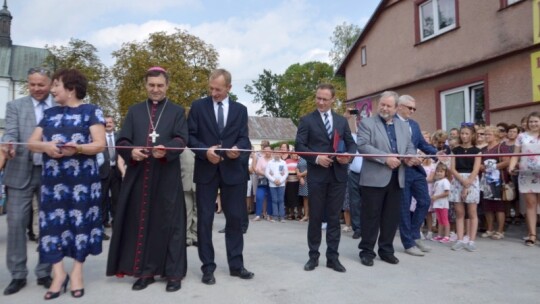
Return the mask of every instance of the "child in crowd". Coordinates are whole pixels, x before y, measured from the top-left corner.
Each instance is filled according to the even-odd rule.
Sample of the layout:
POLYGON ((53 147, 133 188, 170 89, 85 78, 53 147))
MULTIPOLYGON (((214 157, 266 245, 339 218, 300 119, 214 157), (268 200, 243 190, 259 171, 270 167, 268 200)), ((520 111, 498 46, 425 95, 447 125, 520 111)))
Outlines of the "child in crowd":
POLYGON ((436 167, 433 188, 431 194, 431 200, 437 217, 438 225, 438 236, 432 239, 437 242, 446 243, 450 242, 450 228, 448 212, 449 208, 449 203, 448 198, 451 186, 447 177, 448 175, 448 168, 443 162, 439 162, 436 167))
MULTIPOLYGON (((428 158, 423 159, 422 166, 426 172, 426 176, 428 187, 429 194, 431 193, 433 185, 435 169, 435 164, 432 158, 428 158)), ((426 215, 426 224, 427 230, 426 239, 431 240, 432 238, 432 232, 435 225, 433 215, 434 214, 433 207, 433 203, 431 203, 427 214, 426 215)))
MULTIPOLYGON (((288 172, 287 165, 285 161, 281 159, 280 148, 276 148, 273 150, 277 153, 272 153, 272 160, 268 162, 265 171, 265 175, 269 182, 270 191, 272 202, 273 217, 281 222, 285 222, 284 217, 285 217, 284 206, 285 184, 286 180, 288 176, 288 172)), ((275 222, 275 220, 270 217, 269 219, 271 222, 275 222)))
POLYGON ((451 183, 451 189, 449 199, 454 205, 456 216, 456 227, 458 238, 457 242, 452 246, 452 250, 458 250, 465 249, 472 252, 477 250, 475 242, 478 225, 478 221, 477 208, 480 196, 478 175, 481 163, 480 150, 476 146, 476 142, 475 129, 473 123, 463 123, 460 130, 459 145, 452 149, 452 153, 458 157, 451 157, 451 172, 454 178, 451 183), (466 229, 469 235, 468 240, 464 238, 465 231, 466 229), (466 224, 467 219, 470 221, 466 224))

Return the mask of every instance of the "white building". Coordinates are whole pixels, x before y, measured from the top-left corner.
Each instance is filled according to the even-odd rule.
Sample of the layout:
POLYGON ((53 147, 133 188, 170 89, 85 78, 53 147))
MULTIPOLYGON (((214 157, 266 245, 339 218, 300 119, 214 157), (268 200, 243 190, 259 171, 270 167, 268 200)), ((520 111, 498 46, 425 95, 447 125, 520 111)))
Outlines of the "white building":
POLYGON ((0 11, 0 128, 4 129, 6 106, 7 102, 16 99, 25 95, 27 73, 30 68, 42 66, 49 53, 47 49, 15 45, 13 45, 11 38, 11 21, 13 18, 7 6, 7 0, 4 0, 3 8, 0 11))

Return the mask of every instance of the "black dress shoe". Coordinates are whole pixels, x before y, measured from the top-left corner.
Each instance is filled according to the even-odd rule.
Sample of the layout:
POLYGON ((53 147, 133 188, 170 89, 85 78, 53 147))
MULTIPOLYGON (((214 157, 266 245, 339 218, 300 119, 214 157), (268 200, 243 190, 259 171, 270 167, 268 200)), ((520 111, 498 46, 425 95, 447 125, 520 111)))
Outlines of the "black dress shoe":
POLYGON ((361 236, 361 232, 359 231, 355 231, 352 237, 354 239, 359 239, 361 236))
POLYGON ((243 267, 241 269, 237 270, 230 270, 230 275, 236 277, 238 277, 242 279, 252 279, 254 276, 254 274, 243 267))
POLYGON ((4 295, 10 295, 16 293, 22 289, 26 284, 26 279, 13 279, 4 291, 4 295))
POLYGON ((390 264, 398 264, 399 262, 399 260, 393 255, 382 255, 384 256, 380 256, 381 260, 382 260, 390 264))
POLYGON ((173 292, 177 291, 181 289, 181 281, 179 280, 168 280, 166 287, 166 291, 169 292, 173 292))
POLYGON ((344 266, 340 263, 338 259, 334 259, 330 260, 327 260, 327 264, 326 265, 327 267, 332 269, 338 272, 346 272, 346 270, 344 266))
POLYGON ((35 234, 29 234, 28 237, 29 241, 37 242, 37 238, 35 234))
POLYGON ((312 258, 311 257, 305 265, 304 268, 305 271, 311 271, 313 270, 319 265, 318 260, 319 259, 312 258))
POLYGON ((53 280, 52 280, 51 276, 44 276, 46 277, 38 278, 37 281, 37 285, 39 285, 43 286, 47 289, 50 288, 51 285, 53 280))
POLYGON ((192 244, 192 246, 198 247, 198 242, 197 241, 193 241, 192 244))
POLYGON ((142 290, 146 288, 149 285, 155 282, 155 280, 153 277, 149 277, 147 278, 140 278, 133 284, 132 289, 133 290, 142 290))
POLYGON ((218 233, 225 233, 226 229, 224 228, 220 230, 219 229, 218 233))
POLYGON ((204 273, 202 279, 202 283, 206 284, 207 285, 214 285, 216 282, 213 272, 206 272, 208 273, 204 273))
POLYGON ((104 233, 103 234, 103 240, 108 241, 106 240, 110 240, 110 236, 104 233))
POLYGON ((360 256, 361 263, 366 266, 372 266, 374 265, 373 258, 365 256, 360 256))

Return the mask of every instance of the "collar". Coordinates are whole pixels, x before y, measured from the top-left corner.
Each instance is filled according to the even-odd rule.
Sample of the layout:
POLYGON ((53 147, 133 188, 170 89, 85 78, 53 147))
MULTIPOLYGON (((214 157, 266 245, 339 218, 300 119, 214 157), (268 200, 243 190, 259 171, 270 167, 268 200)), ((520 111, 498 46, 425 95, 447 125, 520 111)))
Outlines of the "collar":
POLYGON ((332 116, 332 111, 331 109, 325 112, 321 112, 317 110, 321 116, 324 116, 325 113, 327 113, 329 117, 332 116))
MULTIPOLYGON (((50 93, 44 101, 47 106, 47 108, 50 108, 52 105, 52 95, 51 97, 50 93)), ((36 100, 36 99, 31 96, 30 96, 33 103, 34 107, 38 106, 41 101, 36 100)))
POLYGON ((394 117, 391 117, 393 118, 389 121, 386 121, 382 116, 378 115, 380 119, 383 123, 385 125, 393 125, 394 123, 394 117))
MULTIPOLYGON (((165 98, 159 101, 158 102, 157 104, 159 105, 164 103, 167 99, 167 97, 165 97, 165 98)), ((147 102, 148 103, 151 105, 152 105, 155 103, 150 99, 148 97, 147 102)))
MULTIPOLYGON (((226 98, 221 101, 221 102, 224 107, 229 105, 229 97, 227 96, 226 98)), ((215 102, 212 98, 212 101, 214 105, 214 106, 218 106, 218 102, 215 102)))
POLYGON ((395 115, 402 121, 407 122, 409 121, 409 119, 406 119, 402 117, 398 114, 395 115))

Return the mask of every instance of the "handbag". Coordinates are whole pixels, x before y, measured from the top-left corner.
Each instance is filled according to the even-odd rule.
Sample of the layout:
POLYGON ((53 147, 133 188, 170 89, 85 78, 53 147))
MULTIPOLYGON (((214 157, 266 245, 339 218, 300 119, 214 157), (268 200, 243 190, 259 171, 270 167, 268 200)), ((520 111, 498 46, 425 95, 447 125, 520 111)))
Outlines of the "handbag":
MULTIPOLYGON (((514 183, 511 181, 505 181, 505 176, 506 176, 503 171, 504 170, 500 170, 502 185, 502 200, 507 202, 511 202, 515 200, 516 198, 516 189, 514 183)), ((499 144, 498 150, 498 154, 500 154, 500 148, 501 144, 499 144)))

